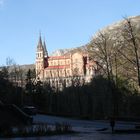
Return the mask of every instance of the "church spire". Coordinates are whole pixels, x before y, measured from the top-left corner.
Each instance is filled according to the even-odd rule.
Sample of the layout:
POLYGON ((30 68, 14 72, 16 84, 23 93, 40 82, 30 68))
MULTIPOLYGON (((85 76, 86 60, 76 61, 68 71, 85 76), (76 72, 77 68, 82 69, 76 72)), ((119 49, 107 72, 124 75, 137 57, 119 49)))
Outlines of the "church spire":
POLYGON ((41 32, 39 38, 39 39, 37 47, 39 50, 43 50, 42 40, 41 36, 41 32))
POLYGON ((48 57, 48 52, 46 46, 45 39, 44 41, 44 45, 43 43, 44 51, 44 56, 47 57, 48 57))

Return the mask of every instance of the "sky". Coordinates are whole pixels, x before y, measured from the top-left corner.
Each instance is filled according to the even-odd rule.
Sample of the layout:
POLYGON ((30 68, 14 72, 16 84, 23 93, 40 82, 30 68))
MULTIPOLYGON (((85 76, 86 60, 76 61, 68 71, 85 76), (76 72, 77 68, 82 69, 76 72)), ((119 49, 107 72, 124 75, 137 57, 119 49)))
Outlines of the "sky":
POLYGON ((47 48, 49 53, 50 54, 56 50, 61 49, 78 47, 87 44, 91 39, 97 31, 111 24, 123 19, 125 17, 140 15, 140 0, 0 0, 0 66, 6 65, 6 58, 10 58, 14 60, 16 64, 22 65, 23 64, 31 64, 35 63, 35 57, 36 49, 40 33, 41 33, 42 39, 46 41, 47 48))

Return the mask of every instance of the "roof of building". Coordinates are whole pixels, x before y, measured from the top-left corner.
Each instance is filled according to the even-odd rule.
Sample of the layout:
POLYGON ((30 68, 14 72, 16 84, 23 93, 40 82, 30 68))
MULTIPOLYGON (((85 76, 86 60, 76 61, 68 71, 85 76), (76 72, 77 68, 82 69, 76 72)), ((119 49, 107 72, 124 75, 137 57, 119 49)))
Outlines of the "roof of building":
POLYGON ((60 69, 69 68, 71 66, 69 65, 58 65, 54 66, 49 66, 44 69, 60 69))

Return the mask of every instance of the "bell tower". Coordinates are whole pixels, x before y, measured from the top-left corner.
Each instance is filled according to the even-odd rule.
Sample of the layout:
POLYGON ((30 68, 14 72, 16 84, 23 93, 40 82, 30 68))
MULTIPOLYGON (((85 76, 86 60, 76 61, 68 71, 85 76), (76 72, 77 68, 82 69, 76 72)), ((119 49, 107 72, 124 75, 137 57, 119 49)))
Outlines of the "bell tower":
POLYGON ((44 51, 44 47, 43 47, 41 35, 40 35, 37 47, 36 56, 36 65, 35 63, 36 67, 36 77, 39 78, 41 79, 39 80, 43 80, 44 78, 44 54, 45 56, 44 51))

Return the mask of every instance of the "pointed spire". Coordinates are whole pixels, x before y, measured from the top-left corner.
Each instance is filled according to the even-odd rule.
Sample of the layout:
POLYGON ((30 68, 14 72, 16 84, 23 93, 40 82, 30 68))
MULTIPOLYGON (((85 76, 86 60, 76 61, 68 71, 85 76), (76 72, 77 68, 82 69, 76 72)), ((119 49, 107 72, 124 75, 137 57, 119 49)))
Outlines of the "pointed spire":
POLYGON ((39 44, 41 44, 42 46, 42 42, 41 33, 39 39, 39 44))
POLYGON ((42 41, 41 34, 40 32, 39 40, 37 48, 41 50, 43 49, 42 41))
POLYGON ((48 52, 46 46, 45 39, 44 41, 44 45, 43 43, 44 49, 44 56, 47 57, 48 57, 48 52))

